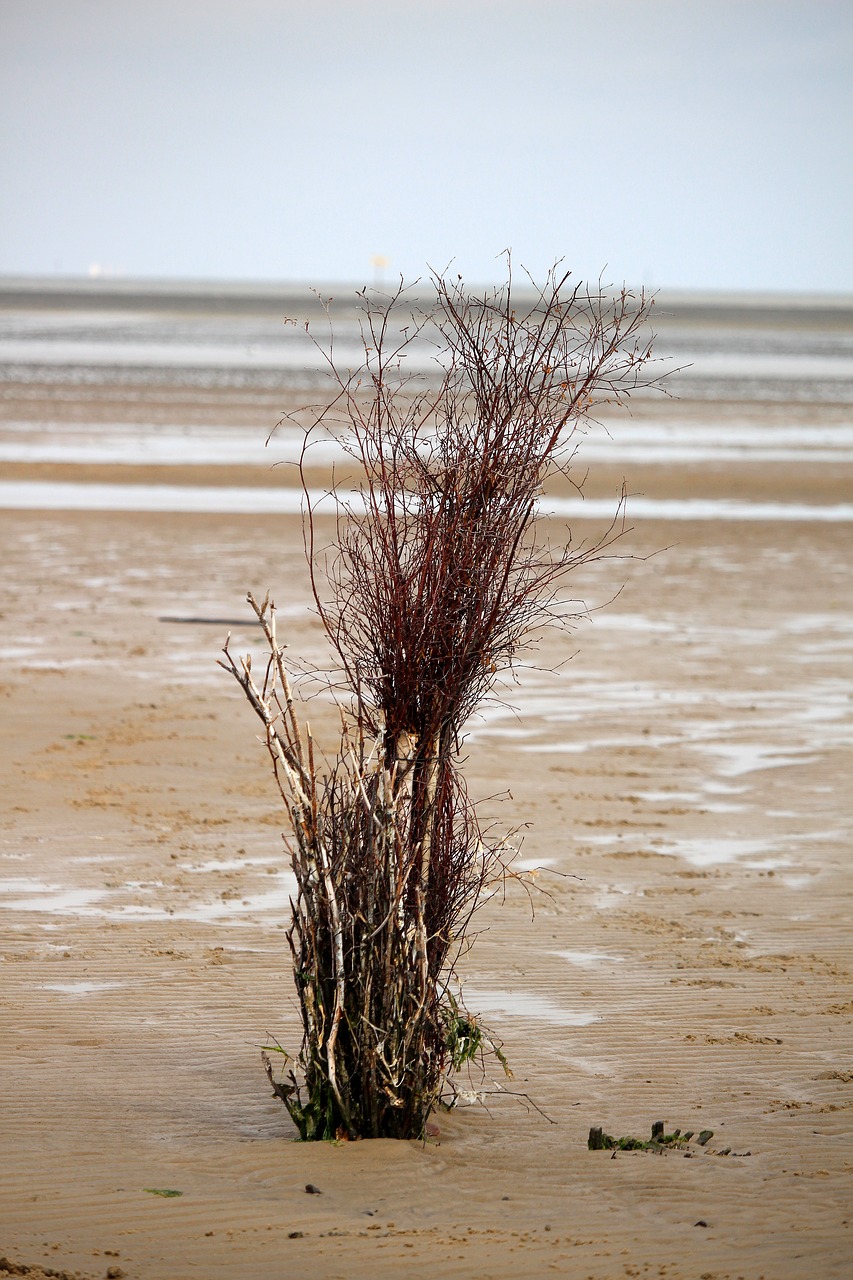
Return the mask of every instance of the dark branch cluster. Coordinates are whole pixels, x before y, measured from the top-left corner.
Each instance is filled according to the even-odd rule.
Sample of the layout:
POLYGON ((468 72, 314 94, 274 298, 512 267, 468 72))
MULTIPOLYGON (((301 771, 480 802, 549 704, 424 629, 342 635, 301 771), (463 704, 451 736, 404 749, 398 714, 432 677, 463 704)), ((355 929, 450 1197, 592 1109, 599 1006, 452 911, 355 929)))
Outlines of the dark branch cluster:
POLYGON ((650 304, 642 297, 585 290, 554 269, 543 286, 518 302, 511 275, 505 288, 475 298, 440 274, 434 277, 434 304, 399 321, 407 296, 403 288, 379 302, 363 295, 363 361, 356 370, 339 368, 333 345, 325 350, 333 391, 316 414, 303 457, 308 556, 315 601, 353 702, 332 774, 318 775, 310 739, 304 745, 268 602, 255 606, 272 654, 262 686, 254 686, 249 666, 226 663, 267 727, 267 742, 295 835, 293 862, 299 888, 290 935, 305 1035, 300 1059, 305 1099, 295 1079, 280 1088, 304 1136, 417 1135, 441 1093, 460 1012, 445 983, 472 912, 503 866, 500 844, 484 840, 458 768, 460 738, 466 721, 536 628, 559 617, 558 592, 569 571, 601 553, 620 532, 621 506, 605 535, 592 545, 550 545, 538 517, 538 503, 549 476, 569 473, 579 430, 598 406, 651 384, 649 342, 643 336, 650 304), (306 476, 309 441, 323 427, 333 433, 357 465, 361 479, 354 495, 334 490, 338 519, 334 547, 318 552, 306 476), (425 348, 435 353, 431 366, 410 369, 425 348))
POLYGON ((517 310, 512 285, 483 298, 470 298, 460 285, 435 277, 435 307, 403 330, 390 322, 406 299, 401 290, 380 305, 369 304, 364 334, 365 360, 359 370, 340 372, 328 415, 343 423, 342 440, 365 474, 357 504, 338 494, 341 516, 336 555, 313 580, 317 603, 348 680, 386 739, 452 740, 531 630, 551 616, 555 590, 570 570, 603 548, 563 546, 555 552, 537 532, 537 504, 547 475, 569 469, 577 442, 575 431, 595 407, 648 383, 649 343, 641 334, 649 306, 626 292, 611 298, 569 285, 569 276, 552 273, 546 286, 517 310), (437 347, 438 386, 428 376, 406 376, 406 359, 413 345, 431 335, 437 347))

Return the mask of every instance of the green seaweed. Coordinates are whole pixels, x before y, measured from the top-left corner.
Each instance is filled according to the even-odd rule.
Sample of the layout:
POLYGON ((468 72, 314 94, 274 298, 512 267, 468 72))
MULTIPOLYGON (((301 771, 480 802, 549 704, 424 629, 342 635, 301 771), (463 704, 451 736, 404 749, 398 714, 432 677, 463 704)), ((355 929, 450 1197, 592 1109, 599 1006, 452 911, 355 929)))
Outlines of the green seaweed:
MULTIPOLYGON (((680 1149, 686 1146, 694 1135, 694 1131, 677 1129, 670 1133, 666 1133, 664 1122, 659 1121, 652 1125, 651 1139, 645 1140, 630 1136, 616 1138, 608 1134, 600 1127, 592 1127, 589 1132, 588 1149, 593 1150, 627 1151, 638 1150, 661 1151, 665 1149, 680 1149)), ((703 1147, 713 1135, 713 1131, 705 1130, 699 1136, 697 1140, 703 1147)))

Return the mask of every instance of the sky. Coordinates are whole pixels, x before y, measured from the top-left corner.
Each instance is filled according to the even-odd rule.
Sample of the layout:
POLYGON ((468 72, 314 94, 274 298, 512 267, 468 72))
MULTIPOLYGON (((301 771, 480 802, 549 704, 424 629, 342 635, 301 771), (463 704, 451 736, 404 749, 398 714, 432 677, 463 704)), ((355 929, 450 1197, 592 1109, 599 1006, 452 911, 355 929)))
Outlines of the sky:
POLYGON ((504 277, 503 250, 538 277, 558 258, 581 277, 660 288, 853 293, 853 3, 849 0, 125 0, 0 0, 0 275, 125 275, 132 277, 370 283, 452 266, 469 282, 491 283, 504 277))

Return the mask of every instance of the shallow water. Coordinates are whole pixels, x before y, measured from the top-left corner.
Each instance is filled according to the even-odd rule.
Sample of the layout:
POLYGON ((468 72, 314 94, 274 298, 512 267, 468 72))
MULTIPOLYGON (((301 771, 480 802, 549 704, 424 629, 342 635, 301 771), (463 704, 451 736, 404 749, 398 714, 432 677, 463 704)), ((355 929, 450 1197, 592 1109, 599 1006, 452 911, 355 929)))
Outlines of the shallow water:
POLYGON ((100 992, 118 989, 126 986, 126 983, 110 981, 93 981, 82 980, 70 982, 51 982, 38 984, 41 990, 76 996, 92 995, 100 992))
MULTIPOLYGON (((304 494, 294 487, 266 488, 172 485, 146 485, 27 481, 11 482, 0 482, 0 508, 28 510, 87 510, 191 513, 300 514, 304 508, 304 494)), ((656 499, 632 497, 627 504, 626 517, 631 520, 713 521, 767 521, 844 523, 853 521, 853 503, 821 504, 794 502, 746 502, 727 499, 656 499)), ((541 514, 561 518, 612 521, 615 506, 611 499, 564 499, 548 496, 541 501, 541 514)), ((336 504, 330 494, 319 490, 309 493, 310 502, 318 514, 334 514, 336 504)), ((357 495, 348 499, 354 511, 359 509, 357 495)))
MULTIPOLYGON (((305 332, 303 319, 310 316, 312 330, 323 344, 329 332, 315 297, 306 290, 286 288, 276 300, 269 293, 250 298, 248 288, 234 308, 216 286, 196 285, 185 291, 179 307, 139 281, 123 299, 117 294, 103 310, 62 281, 46 282, 54 295, 51 305, 30 309, 17 303, 0 309, 0 361, 10 376, 24 382, 58 381, 75 386, 117 379, 155 386, 165 372, 170 381, 188 386, 243 386, 284 387, 323 377, 324 357, 305 332), (298 323, 286 323, 287 316, 298 317, 298 323)), ((743 399, 853 400, 853 346, 847 310, 835 308, 787 309, 781 324, 777 309, 753 312, 743 322, 738 305, 707 307, 700 298, 690 303, 686 317, 661 298, 655 315, 657 371, 671 370, 669 384, 672 392, 711 399, 731 399, 734 391, 743 399)), ((357 299, 351 287, 334 288, 333 317, 337 361, 345 368, 356 368, 363 358, 357 299)), ((438 364, 433 334, 428 329, 407 348, 405 372, 435 372, 438 364)), ((402 312, 390 335, 395 342, 407 318, 402 312)))
MULTIPOLYGON (((290 871, 269 875, 269 886, 259 892, 228 879, 224 892, 211 899, 209 887, 202 897, 188 893, 184 884, 176 889, 159 880, 129 881, 111 888, 74 887, 27 877, 0 879, 0 911, 43 917, 84 917, 115 921, 127 920, 207 922, 229 927, 254 923, 258 916, 274 915, 277 923, 289 916, 289 900, 296 894, 296 880, 290 871)), ((247 861, 227 860, 200 865, 174 866, 176 871, 201 871, 238 868, 250 875, 254 868, 277 860, 253 858, 247 861)), ((56 927, 51 922, 40 927, 56 927)))
MULTIPOLYGON (((304 433, 292 426, 278 427, 266 442, 263 430, 210 425, 109 422, 84 425, 62 422, 10 420, 0 424, 0 462, 135 465, 221 465, 270 466, 280 462, 298 462, 303 449, 304 433)), ((825 464, 853 462, 853 422, 840 424, 728 422, 714 425, 690 421, 659 422, 621 418, 612 435, 597 423, 577 432, 578 462, 650 463, 659 465, 712 462, 804 462, 825 464)), ((315 466, 343 460, 345 451, 336 440, 317 435, 309 447, 308 460, 315 466)))
POLYGON ((625 956, 611 954, 599 951, 562 950, 550 953, 567 961, 571 964, 583 968, 592 968, 598 965, 609 965, 623 963, 625 956))
POLYGON ((537 1021, 544 1021, 557 1025, 581 1027, 590 1025, 601 1020, 601 1014, 594 1012, 569 1010, 546 998, 526 991, 492 990, 479 989, 473 984, 467 984, 465 992, 466 1002, 480 1014, 504 1015, 510 1017, 521 1017, 537 1021))

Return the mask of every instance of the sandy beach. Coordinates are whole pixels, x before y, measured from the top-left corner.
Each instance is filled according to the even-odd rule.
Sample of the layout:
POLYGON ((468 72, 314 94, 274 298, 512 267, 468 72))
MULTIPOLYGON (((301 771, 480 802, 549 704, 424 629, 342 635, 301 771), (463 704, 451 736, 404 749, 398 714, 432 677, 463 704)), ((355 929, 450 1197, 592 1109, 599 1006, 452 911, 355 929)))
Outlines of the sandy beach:
MULTIPOLYGON (((767 517, 638 518, 611 558, 585 568, 571 587, 592 613, 569 634, 547 633, 514 687, 471 724, 466 771, 472 792, 502 827, 525 826, 518 866, 532 875, 480 912, 476 945, 461 965, 469 1008, 502 1038, 515 1079, 487 1081, 488 1101, 436 1117, 440 1133, 424 1143, 301 1144, 262 1072, 259 1047, 275 1040, 295 1050, 299 1028, 284 937, 291 880, 280 838, 282 815, 250 712, 215 661, 229 630, 235 652, 259 648, 244 594, 272 590, 292 653, 322 664, 325 650, 309 602, 299 516, 239 512, 28 509, 0 509, 2 770, 4 799, 0 821, 0 1274, 222 1280, 280 1277, 666 1277, 670 1280, 822 1280, 849 1275, 851 1248, 851 833, 853 603, 850 519, 770 511, 775 503, 842 510, 853 492, 851 462, 773 457, 641 461, 620 464, 617 420, 612 454, 590 462, 589 495, 608 500, 622 483, 648 500, 769 503, 767 517), (646 1138, 656 1121, 713 1137, 667 1153, 588 1151, 589 1127, 646 1138)), ((10 378, 2 384, 3 441, 28 423, 63 433, 108 423, 113 435, 158 421, 191 431, 213 420, 253 445, 287 408, 279 391, 160 388, 156 395, 119 382, 77 390, 10 378)), ((86 460, 48 453, 3 464, 4 483, 287 487, 293 475, 260 462, 86 460)), ((709 430, 773 429, 806 421, 831 431, 850 422, 849 405, 687 401, 637 408, 633 430, 654 419, 709 430)), ((309 712, 318 737, 334 729, 334 708, 318 698, 309 712)), ((599 527, 584 517, 571 523, 576 539, 599 527)))

